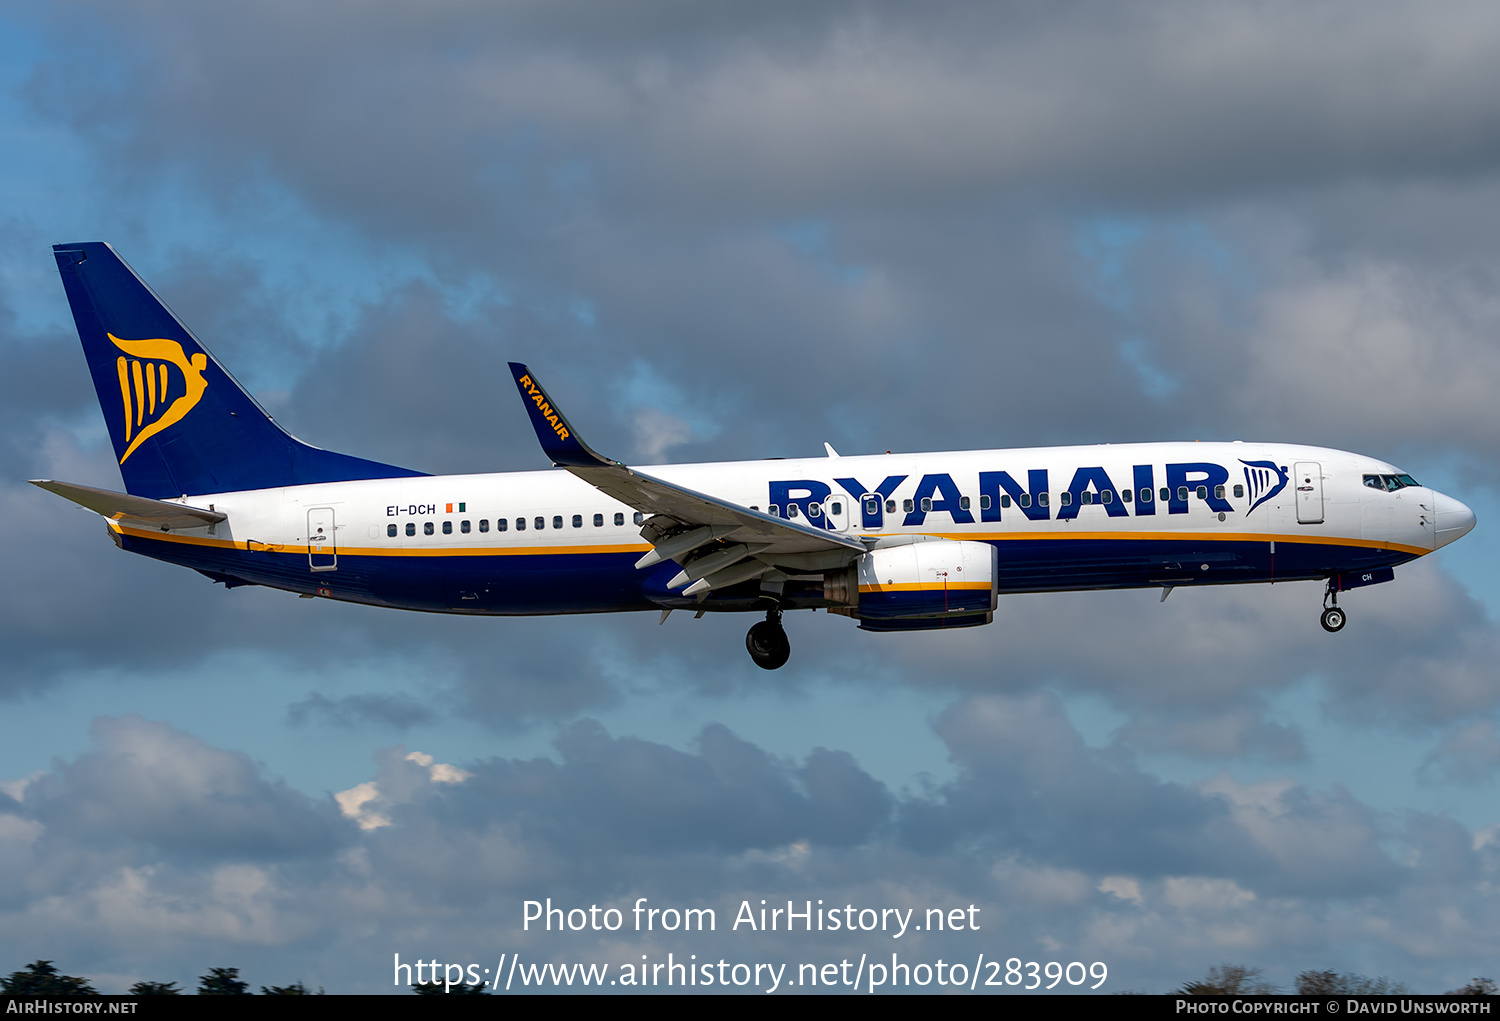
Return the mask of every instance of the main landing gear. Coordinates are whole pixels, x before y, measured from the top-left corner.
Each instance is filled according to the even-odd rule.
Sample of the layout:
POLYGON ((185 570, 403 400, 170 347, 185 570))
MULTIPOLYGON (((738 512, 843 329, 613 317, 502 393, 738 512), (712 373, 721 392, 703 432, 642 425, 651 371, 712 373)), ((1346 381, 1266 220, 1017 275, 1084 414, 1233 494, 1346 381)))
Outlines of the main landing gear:
POLYGON ((782 613, 778 607, 767 611, 766 619, 753 625, 749 630, 746 637, 747 650, 757 666, 767 670, 776 670, 787 662, 790 654, 790 643, 781 622, 782 613))
POLYGON ((1334 586, 1334 581, 1330 578, 1325 589, 1324 606, 1321 616, 1321 625, 1325 631, 1332 633, 1340 631, 1347 622, 1346 613, 1337 606, 1338 591, 1334 586))

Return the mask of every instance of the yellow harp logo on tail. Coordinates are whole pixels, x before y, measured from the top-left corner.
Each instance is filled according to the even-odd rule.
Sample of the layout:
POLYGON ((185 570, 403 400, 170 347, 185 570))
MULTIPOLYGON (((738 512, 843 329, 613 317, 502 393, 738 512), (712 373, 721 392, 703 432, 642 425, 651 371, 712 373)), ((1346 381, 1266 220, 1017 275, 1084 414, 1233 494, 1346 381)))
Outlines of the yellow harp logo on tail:
POLYGON ((119 461, 122 465, 144 441, 179 421, 198 403, 208 386, 202 375, 207 365, 206 355, 197 353, 188 358, 180 344, 168 339, 126 340, 107 334, 111 342, 124 354, 116 360, 124 412, 126 449, 119 461), (179 371, 174 374, 168 368, 174 366, 179 371))

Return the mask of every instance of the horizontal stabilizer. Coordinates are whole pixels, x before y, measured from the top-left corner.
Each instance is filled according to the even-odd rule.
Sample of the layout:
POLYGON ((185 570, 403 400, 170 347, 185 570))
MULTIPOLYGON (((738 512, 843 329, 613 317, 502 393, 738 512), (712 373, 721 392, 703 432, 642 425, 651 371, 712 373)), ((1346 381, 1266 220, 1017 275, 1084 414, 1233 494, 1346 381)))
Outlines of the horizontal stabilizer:
POLYGON ((91 487, 48 480, 30 480, 32 484, 69 500, 112 520, 128 519, 148 523, 153 526, 171 528, 203 527, 227 520, 227 515, 217 511, 115 492, 91 487))

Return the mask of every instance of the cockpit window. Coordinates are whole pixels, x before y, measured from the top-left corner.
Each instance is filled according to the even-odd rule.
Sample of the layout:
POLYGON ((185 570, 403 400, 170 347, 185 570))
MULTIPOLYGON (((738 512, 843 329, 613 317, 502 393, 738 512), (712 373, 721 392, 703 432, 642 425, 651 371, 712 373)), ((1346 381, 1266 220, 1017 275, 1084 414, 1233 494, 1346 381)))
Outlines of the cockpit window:
POLYGON ((1419 483, 1411 476, 1407 474, 1365 474, 1362 479, 1365 486, 1390 492, 1409 487, 1418 487, 1419 483))

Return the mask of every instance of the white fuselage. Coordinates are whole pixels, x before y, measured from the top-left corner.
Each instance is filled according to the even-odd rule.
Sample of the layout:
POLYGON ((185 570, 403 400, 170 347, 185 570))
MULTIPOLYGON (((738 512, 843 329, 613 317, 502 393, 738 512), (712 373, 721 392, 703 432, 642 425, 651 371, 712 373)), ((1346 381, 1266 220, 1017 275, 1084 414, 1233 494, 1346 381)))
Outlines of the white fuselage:
MULTIPOLYGON (((1387 462, 1327 448, 1238 442, 1131 444, 817 458, 655 466, 643 472, 734 504, 867 538, 922 536, 985 542, 999 547, 999 592, 1262 581, 1320 577, 1401 563, 1429 552, 1472 528, 1473 514, 1459 502, 1414 483, 1392 491, 1366 478, 1408 478, 1387 462)), ((227 577, 338 598, 423 609, 509 613, 582 612, 670 605, 670 595, 632 565, 651 546, 641 537, 640 514, 564 470, 369 480, 234 493, 190 494, 181 501, 228 515, 219 525, 162 532, 111 524, 128 547, 227 577)))

